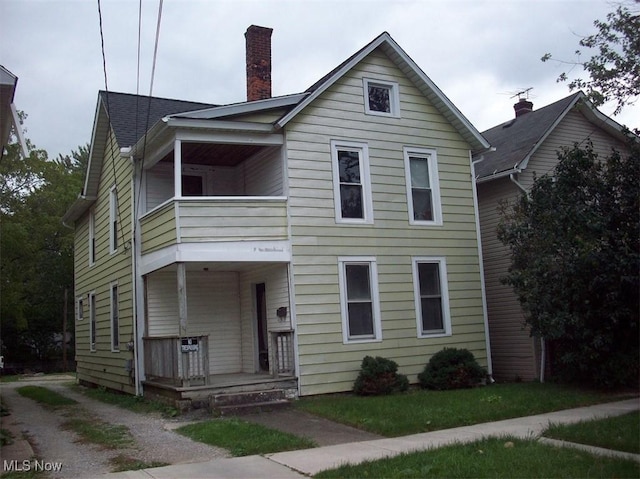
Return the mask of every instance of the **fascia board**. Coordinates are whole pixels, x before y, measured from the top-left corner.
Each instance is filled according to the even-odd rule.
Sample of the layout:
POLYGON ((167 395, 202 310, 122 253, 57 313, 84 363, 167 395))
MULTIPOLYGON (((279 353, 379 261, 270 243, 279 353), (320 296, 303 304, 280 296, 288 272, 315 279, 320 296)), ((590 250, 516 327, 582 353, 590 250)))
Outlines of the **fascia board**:
POLYGON ((299 93, 290 95, 255 101, 220 106, 207 109, 181 113, 167 116, 169 118, 211 119, 228 116, 232 116, 258 112, 295 105, 310 93, 299 93))

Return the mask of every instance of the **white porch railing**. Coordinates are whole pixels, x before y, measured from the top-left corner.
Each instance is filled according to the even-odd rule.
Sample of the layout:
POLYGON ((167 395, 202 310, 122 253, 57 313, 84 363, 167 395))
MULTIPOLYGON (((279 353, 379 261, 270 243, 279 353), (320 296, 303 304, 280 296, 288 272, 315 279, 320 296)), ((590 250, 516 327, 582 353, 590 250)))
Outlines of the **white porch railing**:
POLYGON ((274 377, 276 378, 280 376, 294 376, 295 370, 293 340, 293 330, 288 330, 284 331, 270 331, 271 341, 271 349, 273 352, 274 363, 272 368, 274 377))
POLYGON ((209 378, 208 336, 183 337, 173 336, 166 337, 148 337, 143 339, 144 347, 145 372, 147 379, 157 379, 168 381, 173 385, 183 386, 204 385, 208 384, 209 378))

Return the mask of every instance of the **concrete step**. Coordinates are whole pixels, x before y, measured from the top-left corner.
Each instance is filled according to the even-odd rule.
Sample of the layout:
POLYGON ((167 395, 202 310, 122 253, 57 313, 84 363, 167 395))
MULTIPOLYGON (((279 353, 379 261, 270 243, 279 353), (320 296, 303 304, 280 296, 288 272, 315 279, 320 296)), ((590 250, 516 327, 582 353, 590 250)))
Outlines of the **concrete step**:
POLYGON ((285 407, 290 404, 286 397, 285 391, 281 389, 266 390, 238 393, 227 393, 211 395, 209 402, 209 408, 215 415, 227 415, 246 414, 285 407))

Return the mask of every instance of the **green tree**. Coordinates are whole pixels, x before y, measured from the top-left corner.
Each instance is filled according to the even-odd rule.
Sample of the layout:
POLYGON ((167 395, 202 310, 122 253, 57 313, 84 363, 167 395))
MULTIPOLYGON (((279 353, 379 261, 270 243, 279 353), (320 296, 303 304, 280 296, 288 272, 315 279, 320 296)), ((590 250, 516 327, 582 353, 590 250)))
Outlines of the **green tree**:
POLYGON ((45 151, 34 149, 31 144, 29 157, 21 158, 16 144, 11 143, 0 161, 0 219, 2 231, 0 237, 0 277, 2 292, 0 296, 0 326, 2 334, 2 353, 8 361, 45 360, 54 355, 55 333, 62 333, 62 320, 65 287, 70 292, 68 303, 68 325, 73 328, 73 231, 62 225, 61 218, 81 188, 84 170, 88 159, 88 147, 83 146, 69 154, 50 161, 45 151))
POLYGON ((635 140, 628 155, 615 152, 602 163, 591 146, 566 149, 558 155, 559 161, 553 173, 535 180, 529 195, 523 195, 513 206, 504 205, 502 220, 498 229, 498 238, 511 249, 512 263, 508 276, 502 280, 513 287, 522 305, 533 335, 542 337, 550 342, 554 355, 552 368, 555 375, 601 386, 614 387, 638 382, 639 315, 640 213, 640 147, 635 140))
MULTIPOLYGON (((571 91, 583 89, 595 106, 599 106, 609 101, 616 101, 617 105, 614 114, 618 114, 627 105, 633 105, 640 93, 640 15, 625 5, 619 5, 615 11, 608 14, 606 21, 595 20, 594 24, 597 29, 597 33, 583 38, 579 41, 579 46, 592 49, 596 52, 587 61, 563 62, 576 66, 581 66, 588 75, 589 79, 576 78, 570 81, 569 86, 571 91)), ((569 75, 565 72, 559 76, 558 82, 569 81, 569 75)), ((548 53, 542 57, 542 61, 548 61, 553 57, 548 53)), ((581 57, 581 50, 576 50, 576 56, 581 57)), ((639 4, 640 0, 634 0, 635 5, 639 4)))

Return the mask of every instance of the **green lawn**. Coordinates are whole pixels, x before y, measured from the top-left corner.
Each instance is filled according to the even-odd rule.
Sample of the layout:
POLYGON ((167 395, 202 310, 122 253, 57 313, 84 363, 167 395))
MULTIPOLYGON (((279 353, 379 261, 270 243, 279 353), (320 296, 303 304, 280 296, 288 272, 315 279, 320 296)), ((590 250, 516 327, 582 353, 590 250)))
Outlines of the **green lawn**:
POLYGON ((244 456, 310 448, 315 447, 315 443, 311 440, 275 430, 256 424, 251 423, 235 418, 220 418, 176 428, 177 432, 197 441, 226 449, 234 456, 244 456))
POLYGON ((442 391, 413 390, 406 393, 387 396, 365 397, 343 394, 304 398, 296 402, 296 407, 317 415, 388 437, 393 437, 475 424, 589 405, 622 399, 602 392, 584 390, 547 383, 515 383, 494 385, 464 390, 442 391))
POLYGON ((55 408, 77 404, 76 401, 47 388, 39 386, 24 386, 16 389, 17 392, 24 397, 34 400, 43 405, 55 408))
POLYGON ((571 449, 546 446, 534 440, 522 440, 506 438, 497 439, 493 438, 464 445, 453 445, 433 450, 401 455, 393 458, 367 462, 354 466, 344 466, 317 474, 313 477, 318 479, 355 478, 403 478, 510 478, 635 478, 640 477, 640 464, 634 461, 606 458, 571 449), (508 441, 513 447, 504 447, 508 441))
POLYGON ((556 439, 632 453, 640 454, 640 411, 631 413, 616 417, 592 421, 587 421, 569 425, 553 425, 545 432, 544 436, 556 439))

